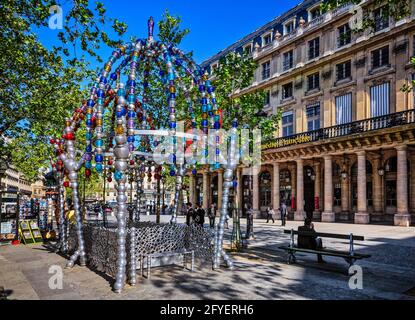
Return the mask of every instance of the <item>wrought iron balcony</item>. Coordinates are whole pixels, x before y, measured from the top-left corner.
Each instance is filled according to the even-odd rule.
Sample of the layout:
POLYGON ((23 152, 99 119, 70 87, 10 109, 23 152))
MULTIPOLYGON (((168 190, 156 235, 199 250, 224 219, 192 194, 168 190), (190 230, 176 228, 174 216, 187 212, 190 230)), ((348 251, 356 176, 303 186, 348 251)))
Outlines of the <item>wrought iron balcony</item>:
POLYGON ((295 145, 319 141, 336 138, 349 135, 362 133, 415 123, 415 109, 405 111, 386 115, 362 120, 320 129, 297 134, 285 137, 268 139, 262 143, 262 151, 266 150, 280 148, 295 145))

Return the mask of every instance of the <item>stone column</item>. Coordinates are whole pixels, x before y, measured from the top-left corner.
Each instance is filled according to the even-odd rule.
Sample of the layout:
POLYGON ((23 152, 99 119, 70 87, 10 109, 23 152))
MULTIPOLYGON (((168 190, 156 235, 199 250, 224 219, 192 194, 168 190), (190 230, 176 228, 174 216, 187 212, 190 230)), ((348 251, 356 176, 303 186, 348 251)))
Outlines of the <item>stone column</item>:
POLYGON ((258 213, 260 208, 259 207, 259 172, 253 171, 253 177, 252 175, 253 183, 252 191, 253 195, 252 208, 255 212, 256 213, 258 213))
POLYGON ((297 187, 296 210, 294 218, 297 221, 302 221, 305 219, 304 204, 304 174, 303 161, 302 159, 298 159, 297 161, 296 159, 297 165, 297 175, 296 173, 297 179, 297 187))
MULTIPOLYGON (((341 177, 341 211, 342 211, 340 215, 341 220, 345 221, 349 221, 350 207, 349 195, 350 181, 350 176, 348 173, 346 178, 341 177)), ((345 170, 348 171, 348 167, 346 167, 345 170)))
POLYGON ((318 201, 319 207, 315 209, 315 210, 313 214, 313 219, 316 220, 321 220, 321 166, 320 161, 316 162, 314 167, 315 175, 315 181, 314 186, 315 194, 315 198, 318 198, 318 201))
POLYGON ((222 208, 222 204, 223 190, 223 172, 224 171, 220 170, 218 172, 218 196, 217 201, 216 208, 222 208))
POLYGON ((273 190, 272 188, 273 209, 276 210, 279 208, 280 204, 280 172, 279 163, 274 163, 273 166, 273 190))
POLYGON ((189 202, 193 203, 191 204, 194 205, 195 205, 196 195, 195 184, 195 177, 192 173, 189 177, 189 202))
POLYGON ((411 218, 408 207, 408 177, 407 154, 407 146, 400 146, 396 148, 397 152, 397 213, 394 218, 394 224, 397 226, 404 226, 409 227, 411 223, 411 218))
POLYGON ((328 155, 324 157, 324 211, 322 214, 322 222, 335 222, 335 215, 333 211, 333 182, 332 175, 333 177, 332 164, 332 156, 328 155))
POLYGON ((203 172, 203 208, 206 209, 209 207, 209 196, 210 192, 209 173, 207 172, 203 172))
POLYGON ((380 157, 376 157, 374 160, 373 177, 373 207, 375 215, 382 215, 383 206, 382 205, 383 193, 382 178, 378 173, 379 168, 382 166, 380 157))
POLYGON ((367 193, 366 170, 366 156, 365 151, 360 151, 356 153, 357 155, 358 170, 357 179, 357 189, 358 193, 357 206, 357 211, 355 214, 355 223, 360 224, 370 224, 370 217, 367 211, 367 196, 366 191, 367 193))

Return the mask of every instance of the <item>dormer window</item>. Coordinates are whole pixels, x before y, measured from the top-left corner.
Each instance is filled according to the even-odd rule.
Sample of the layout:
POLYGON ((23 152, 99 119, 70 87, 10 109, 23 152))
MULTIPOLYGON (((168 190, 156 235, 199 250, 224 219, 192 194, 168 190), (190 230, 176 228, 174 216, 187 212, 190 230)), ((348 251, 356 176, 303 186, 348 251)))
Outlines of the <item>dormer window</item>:
POLYGON ((289 34, 293 32, 295 27, 294 20, 292 20, 288 22, 284 25, 284 34, 289 34))
POLYGON ((320 6, 316 6, 318 7, 312 8, 309 12, 309 21, 311 21, 319 17, 320 15, 321 17, 321 11, 320 6))
POLYGON ((244 54, 248 55, 252 53, 252 44, 247 44, 249 45, 244 46, 243 50, 244 54))
POLYGON ((262 46, 266 46, 272 42, 272 35, 273 34, 270 33, 266 34, 264 37, 263 35, 262 42, 262 46))

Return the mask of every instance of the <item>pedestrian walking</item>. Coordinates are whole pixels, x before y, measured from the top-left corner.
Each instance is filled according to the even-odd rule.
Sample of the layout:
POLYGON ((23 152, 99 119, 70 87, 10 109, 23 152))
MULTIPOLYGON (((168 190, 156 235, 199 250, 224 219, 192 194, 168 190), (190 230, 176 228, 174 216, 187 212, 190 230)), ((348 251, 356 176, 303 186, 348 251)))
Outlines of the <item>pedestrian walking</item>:
POLYGON ((280 216, 281 218, 282 226, 285 226, 286 224, 287 209, 286 205, 284 201, 282 201, 280 207, 280 216))
POLYGON ((205 211, 202 207, 200 203, 199 205, 198 203, 197 208, 193 213, 193 219, 195 224, 200 226, 203 227, 205 219, 205 211))
POLYGON ((216 228, 215 227, 216 209, 216 208, 215 204, 211 204, 210 208, 208 210, 208 215, 210 227, 212 229, 216 228))
POLYGON ((271 219, 273 223, 275 223, 274 216, 275 213, 274 210, 269 207, 268 206, 266 213, 267 211, 267 223, 268 223, 270 219, 271 219))

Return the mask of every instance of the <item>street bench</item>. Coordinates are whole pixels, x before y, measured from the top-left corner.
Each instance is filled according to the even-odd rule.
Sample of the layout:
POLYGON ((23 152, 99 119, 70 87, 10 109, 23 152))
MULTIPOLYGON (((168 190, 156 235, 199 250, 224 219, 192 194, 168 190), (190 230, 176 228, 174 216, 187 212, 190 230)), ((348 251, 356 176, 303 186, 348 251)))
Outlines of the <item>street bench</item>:
POLYGON ((371 257, 371 255, 365 254, 356 253, 354 250, 354 241, 364 241, 364 236, 357 236, 352 234, 348 235, 325 233, 312 232, 302 231, 297 231, 293 230, 284 230, 284 234, 291 234, 291 240, 289 246, 280 246, 279 248, 286 251, 288 254, 288 259, 287 263, 291 264, 296 262, 295 252, 299 252, 315 254, 319 254, 327 256, 339 257, 342 258, 351 266, 358 260, 371 257), (342 239, 349 240, 349 251, 344 251, 324 248, 317 250, 302 248, 295 246, 294 241, 294 235, 317 237, 323 238, 342 239))
POLYGON ((164 252, 145 254, 141 254, 140 260, 141 264, 141 273, 143 277, 144 275, 144 261, 146 261, 146 265, 147 273, 146 277, 149 279, 150 278, 151 266, 151 259, 153 258, 157 258, 172 257, 182 255, 183 257, 183 268, 186 269, 188 264, 187 258, 190 256, 191 259, 190 264, 190 269, 193 273, 194 267, 194 251, 192 250, 178 250, 180 251, 168 252, 164 252))

